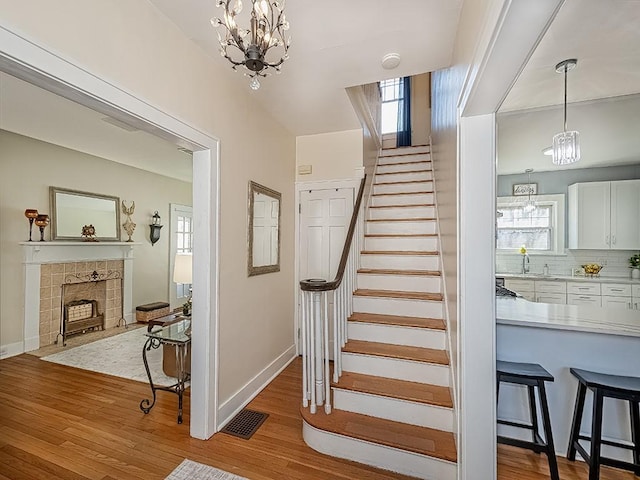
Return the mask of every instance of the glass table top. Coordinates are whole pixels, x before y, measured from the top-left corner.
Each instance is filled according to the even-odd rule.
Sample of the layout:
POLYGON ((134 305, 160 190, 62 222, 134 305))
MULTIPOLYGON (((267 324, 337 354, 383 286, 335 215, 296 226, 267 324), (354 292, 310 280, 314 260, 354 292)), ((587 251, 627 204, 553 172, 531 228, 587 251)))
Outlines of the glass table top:
POLYGON ((191 319, 186 319, 167 326, 159 328, 145 334, 148 337, 157 339, 169 343, 175 343, 179 344, 191 342, 191 319))

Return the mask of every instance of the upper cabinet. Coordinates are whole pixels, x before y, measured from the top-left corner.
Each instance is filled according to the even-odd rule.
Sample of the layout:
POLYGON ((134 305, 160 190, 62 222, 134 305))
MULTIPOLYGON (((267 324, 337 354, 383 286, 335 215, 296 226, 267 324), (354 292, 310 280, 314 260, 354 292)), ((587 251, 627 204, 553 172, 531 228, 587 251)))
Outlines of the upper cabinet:
POLYGON ((640 249, 640 180, 625 180, 623 181, 578 183, 569 186, 569 249, 596 249, 635 250, 640 249))

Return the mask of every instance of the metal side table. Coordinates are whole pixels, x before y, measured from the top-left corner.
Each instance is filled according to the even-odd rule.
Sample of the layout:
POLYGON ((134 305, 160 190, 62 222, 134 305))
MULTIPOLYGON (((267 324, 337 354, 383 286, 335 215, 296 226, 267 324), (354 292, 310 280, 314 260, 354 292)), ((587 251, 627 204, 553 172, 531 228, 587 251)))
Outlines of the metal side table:
POLYGON ((190 333, 191 320, 183 320, 150 332, 145 334, 148 338, 143 348, 143 358, 144 364, 151 388, 154 400, 144 399, 140 402, 140 409, 147 415, 156 403, 156 391, 160 390, 167 391, 177 394, 179 399, 177 424, 182 424, 183 399, 183 395, 185 388, 185 384, 189 379, 189 375, 186 371, 186 365, 187 349, 191 342, 190 333), (176 354, 176 362, 178 374, 177 383, 167 387, 154 385, 147 358, 147 352, 152 349, 156 349, 165 344, 174 345, 176 354))

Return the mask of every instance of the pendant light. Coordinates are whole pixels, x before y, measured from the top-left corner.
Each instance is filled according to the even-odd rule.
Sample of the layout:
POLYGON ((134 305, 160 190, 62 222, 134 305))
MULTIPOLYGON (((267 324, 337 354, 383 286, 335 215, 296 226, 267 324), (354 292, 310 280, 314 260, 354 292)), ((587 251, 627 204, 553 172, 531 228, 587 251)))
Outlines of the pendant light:
POLYGON ((554 165, 565 165, 580 161, 579 131, 567 131, 567 72, 577 66, 577 59, 568 59, 556 64, 556 73, 564 73, 564 118, 563 131, 553 136, 553 156, 552 160, 554 165))
POLYGON ((524 212, 528 214, 531 214, 536 208, 536 203, 532 200, 531 195, 531 177, 530 175, 532 171, 533 173, 533 169, 526 169, 525 172, 528 176, 528 187, 527 185, 528 193, 528 198, 523 207, 524 212))

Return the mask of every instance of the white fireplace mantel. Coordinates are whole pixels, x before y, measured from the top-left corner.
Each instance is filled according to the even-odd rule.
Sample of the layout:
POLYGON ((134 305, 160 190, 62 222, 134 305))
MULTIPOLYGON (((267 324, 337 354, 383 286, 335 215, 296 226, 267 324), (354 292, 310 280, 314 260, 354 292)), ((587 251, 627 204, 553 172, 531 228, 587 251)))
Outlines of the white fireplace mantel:
POLYGON ((39 348, 40 344, 39 326, 40 298, 40 270, 42 264, 93 261, 122 260, 124 264, 123 287, 123 315, 127 323, 133 323, 133 309, 132 304, 134 247, 141 244, 136 242, 98 242, 60 241, 44 242, 34 241, 32 242, 21 242, 23 253, 24 279, 24 351, 31 351, 39 348))

